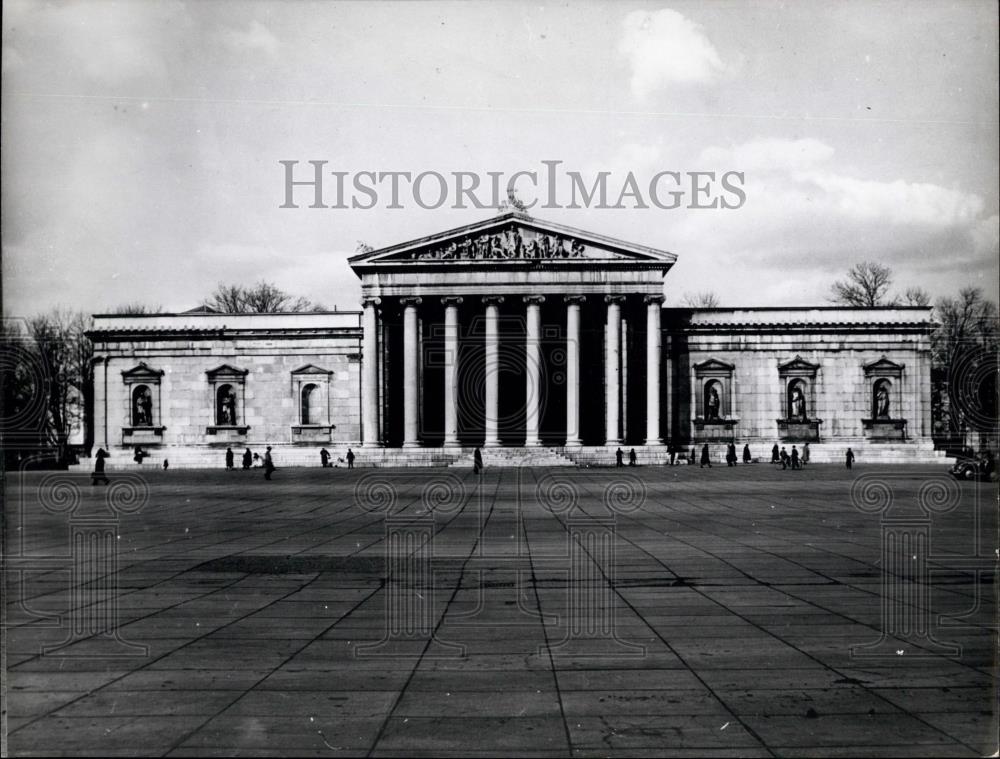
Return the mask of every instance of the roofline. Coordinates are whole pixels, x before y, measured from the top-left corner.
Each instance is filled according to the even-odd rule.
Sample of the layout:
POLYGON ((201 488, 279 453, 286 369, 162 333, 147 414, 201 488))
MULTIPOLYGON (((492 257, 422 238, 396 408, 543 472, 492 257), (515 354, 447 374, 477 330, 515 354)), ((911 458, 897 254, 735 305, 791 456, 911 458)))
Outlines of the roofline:
POLYGON ((248 312, 244 313, 228 312, 169 312, 138 314, 91 314, 92 318, 111 319, 132 319, 148 317, 179 317, 190 318, 230 316, 235 317, 254 317, 312 315, 363 314, 363 310, 325 310, 323 311, 283 312, 248 312))
POLYGON ((677 259, 676 254, 649 246, 638 244, 577 228, 537 218, 520 211, 509 211, 490 218, 418 238, 375 249, 349 257, 348 264, 353 268, 355 264, 366 265, 378 265, 376 259, 384 255, 416 247, 479 230, 487 227, 517 219, 526 225, 614 247, 654 256, 652 262, 674 264, 677 259))

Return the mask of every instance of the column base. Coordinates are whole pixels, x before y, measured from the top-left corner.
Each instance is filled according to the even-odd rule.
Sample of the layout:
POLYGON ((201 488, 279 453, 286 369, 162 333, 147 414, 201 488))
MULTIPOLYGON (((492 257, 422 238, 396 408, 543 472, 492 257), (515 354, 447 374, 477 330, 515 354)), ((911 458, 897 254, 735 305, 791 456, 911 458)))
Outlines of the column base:
POLYGON ((578 439, 567 439, 564 444, 564 447, 582 447, 582 440, 578 439))
POLYGON ((541 447, 542 444, 540 439, 527 440, 526 438, 524 445, 526 447, 541 447))
POLYGON ((446 439, 443 443, 443 448, 461 448, 461 443, 457 438, 455 439, 446 439))
POLYGON ((404 441, 401 448, 419 448, 423 447, 421 443, 416 441, 404 441))
POLYGON ((661 446, 665 445, 664 439, 656 438, 654 439, 648 439, 644 441, 643 445, 648 446, 661 446))
POLYGON ((360 445, 360 447, 368 449, 377 449, 385 447, 385 443, 380 441, 374 442, 365 442, 360 445))
POLYGON ((622 439, 610 439, 605 442, 605 446, 620 446, 624 444, 622 439))
POLYGON ((492 440, 485 440, 482 447, 487 448, 496 448, 501 447, 501 442, 497 439, 492 440))

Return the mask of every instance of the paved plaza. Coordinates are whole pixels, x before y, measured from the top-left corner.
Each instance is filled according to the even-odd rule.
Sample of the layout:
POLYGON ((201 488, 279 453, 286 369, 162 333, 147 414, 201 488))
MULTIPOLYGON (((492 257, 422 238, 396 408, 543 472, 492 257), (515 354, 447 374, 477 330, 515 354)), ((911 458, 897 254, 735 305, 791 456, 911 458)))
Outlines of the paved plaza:
POLYGON ((260 471, 110 472, 110 486, 93 486, 85 473, 35 473, 8 476, 5 531, 6 749, 10 755, 69 754, 223 755, 864 756, 983 756, 996 751, 995 626, 996 486, 951 481, 943 468, 814 466, 795 472, 758 464, 733 468, 659 467, 572 469, 405 470, 281 469, 267 482, 260 471))

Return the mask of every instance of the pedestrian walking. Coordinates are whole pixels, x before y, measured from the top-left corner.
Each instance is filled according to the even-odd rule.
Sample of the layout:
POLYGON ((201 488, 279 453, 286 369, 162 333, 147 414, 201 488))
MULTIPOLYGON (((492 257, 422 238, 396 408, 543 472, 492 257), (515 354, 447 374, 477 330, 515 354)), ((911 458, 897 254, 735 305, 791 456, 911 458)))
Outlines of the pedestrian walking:
POLYGON ((752 462, 751 452, 748 444, 745 444, 742 454, 742 459, 744 464, 748 464, 752 462))
POLYGON ((805 442, 803 447, 802 456, 801 462, 803 466, 809 463, 810 458, 810 454, 809 443, 805 442))
POLYGON ((785 447, 782 445, 780 452, 780 460, 782 471, 788 468, 790 462, 790 458, 785 447))
POLYGON ((169 460, 165 458, 163 462, 163 463, 162 467, 164 471, 168 470, 169 466, 169 460))
POLYGON ((99 448, 95 455, 95 463, 94 470, 92 474, 92 484, 96 486, 99 482, 105 485, 109 484, 109 480, 105 473, 105 459, 110 456, 103 448, 99 448))
POLYGON ((796 446, 793 444, 791 455, 791 468, 794 470, 800 469, 800 458, 799 453, 796 446))
POLYGON ((326 468, 330 467, 330 461, 331 455, 327 449, 322 448, 320 452, 321 464, 322 468, 326 468))
POLYGON ((352 450, 348 448, 346 456, 347 465, 349 470, 354 468, 355 455, 352 450))
POLYGON ((616 452, 616 467, 624 467, 623 458, 623 450, 619 447, 616 452))
POLYGON ((709 446, 706 442, 703 447, 701 452, 700 469, 707 465, 710 469, 712 466, 710 456, 709 446))
POLYGON ((637 455, 635 449, 631 447, 629 454, 629 467, 633 467, 637 465, 637 455))
POLYGON ((483 461, 481 451, 479 447, 475 447, 473 456, 474 460, 474 473, 478 474, 482 471, 483 467, 483 461))
POLYGON ((225 456, 225 467, 228 472, 234 469, 234 454, 231 447, 227 449, 225 456))
POLYGON ((855 461, 855 456, 852 449, 849 447, 846 453, 846 469, 852 469, 853 462, 855 461))
POLYGON ((245 471, 251 468, 253 461, 253 455, 250 449, 246 448, 245 452, 243 453, 242 460, 242 467, 245 471))
POLYGON ((264 464, 265 480, 271 480, 271 475, 275 469, 271 452, 272 448, 268 445, 264 459, 264 464))
POLYGON ((727 445, 726 461, 728 467, 733 467, 737 465, 737 456, 734 442, 727 445))
POLYGON ((772 463, 779 463, 780 459, 779 448, 777 442, 772 449, 772 463))
POLYGON ((676 456, 677 454, 676 447, 672 444, 668 446, 669 462, 670 466, 674 466, 676 463, 676 456))

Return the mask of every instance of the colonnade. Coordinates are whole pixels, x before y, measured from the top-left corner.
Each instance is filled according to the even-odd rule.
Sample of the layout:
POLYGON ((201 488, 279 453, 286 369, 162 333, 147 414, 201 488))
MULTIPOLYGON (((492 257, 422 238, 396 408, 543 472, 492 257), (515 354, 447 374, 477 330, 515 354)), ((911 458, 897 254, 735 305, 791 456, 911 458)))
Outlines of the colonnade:
MULTIPOLYGON (((423 297, 409 296, 398 299, 402 307, 403 447, 419 447, 421 342, 418 319, 423 297)), ((623 442, 621 434, 623 373, 622 308, 626 295, 603 295, 606 311, 604 363, 605 417, 605 445, 618 445, 623 442)), ((380 333, 379 297, 363 299, 362 376, 362 440, 364 445, 380 446, 380 380, 386 380, 378 365, 380 333)), ((525 330, 525 446, 541 446, 540 427, 542 387, 541 305, 553 295, 529 294, 519 296, 524 308, 525 330)), ((511 296, 489 295, 480 297, 485 323, 484 350, 484 446, 499 446, 500 306, 511 296)), ((459 446, 458 413, 458 359, 460 348, 459 309, 465 297, 452 295, 439 298, 444 310, 443 353, 444 446, 459 446)), ((566 446, 582 446, 580 431, 580 376, 581 307, 591 295, 562 295, 565 308, 566 446)), ((660 317, 663 296, 647 295, 644 299, 646 307, 646 445, 661 444, 660 415, 661 342, 660 317)))

